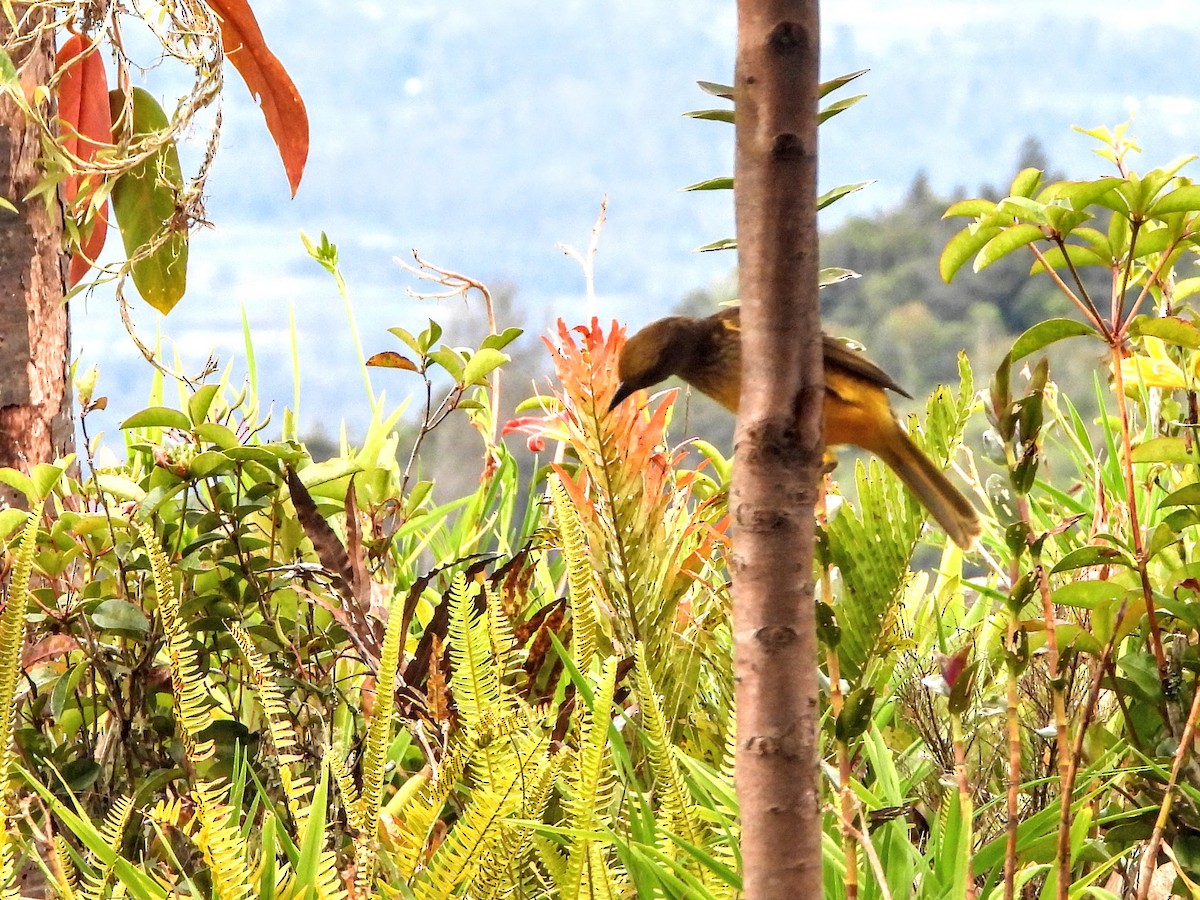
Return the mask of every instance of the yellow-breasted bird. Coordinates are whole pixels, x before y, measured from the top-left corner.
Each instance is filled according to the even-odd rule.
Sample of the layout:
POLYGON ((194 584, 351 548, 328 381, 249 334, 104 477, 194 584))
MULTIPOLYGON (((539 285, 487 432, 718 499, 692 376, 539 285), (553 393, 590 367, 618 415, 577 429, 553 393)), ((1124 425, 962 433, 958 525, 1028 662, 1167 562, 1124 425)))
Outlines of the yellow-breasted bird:
MULTIPOLYGON (((890 467, 955 542, 966 550, 972 547, 982 528, 974 506, 909 438, 891 410, 885 389, 910 397, 895 381, 864 355, 825 335, 823 345, 826 392, 824 414, 825 441, 828 446, 852 444, 870 451, 890 467)), ((709 317, 672 316, 653 322, 628 339, 621 352, 618 368, 620 384, 609 408, 614 408, 636 390, 652 386, 674 374, 736 413, 739 405, 741 380, 740 308, 731 306, 709 317)))

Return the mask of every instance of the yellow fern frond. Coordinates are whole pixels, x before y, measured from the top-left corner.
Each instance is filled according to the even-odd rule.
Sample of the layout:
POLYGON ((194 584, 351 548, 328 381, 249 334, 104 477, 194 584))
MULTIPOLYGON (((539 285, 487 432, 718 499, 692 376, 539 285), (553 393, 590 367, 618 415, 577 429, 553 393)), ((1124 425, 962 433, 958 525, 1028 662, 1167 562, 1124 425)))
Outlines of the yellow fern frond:
MULTIPOLYGON (((495 900, 512 895, 513 891, 520 897, 523 881, 528 880, 534 833, 532 827, 505 823, 497 840, 481 856, 481 862, 471 885, 471 893, 475 900, 495 900)), ((553 785, 564 759, 564 754, 547 755, 535 762, 537 767, 530 777, 521 784, 521 804, 510 818, 538 822, 543 817, 553 785)))
POLYGON ((455 785, 463 774, 466 758, 475 751, 475 746, 464 739, 460 733, 450 743, 435 776, 420 791, 417 797, 405 806, 403 816, 397 820, 397 833, 392 842, 395 848, 391 855, 391 861, 404 879, 410 879, 422 861, 429 836, 455 785))
POLYGON ((238 645, 249 668, 249 673, 257 687, 257 694, 266 716, 271 742, 275 750, 275 757, 288 808, 298 830, 302 830, 309 813, 313 786, 311 780, 296 770, 303 760, 296 751, 297 742, 291 720, 291 713, 266 659, 254 644, 249 634, 238 623, 230 622, 229 632, 238 645))
POLYGON ((560 544, 567 570, 568 592, 572 613, 572 648, 575 666, 581 671, 587 672, 596 651, 596 636, 598 621, 596 598, 597 586, 595 571, 588 553, 586 532, 580 516, 559 476, 553 476, 549 485, 559 534, 560 544))
POLYGON ((25 637, 25 617, 38 530, 38 516, 31 512, 21 536, 0 618, 0 711, 0 781, 0 888, 5 896, 17 896, 9 818, 14 808, 11 781, 16 688, 20 672, 20 659, 25 637))
MULTIPOLYGON (((537 771, 538 763, 544 761, 549 745, 548 738, 523 741, 514 757, 515 765, 502 775, 502 781, 473 787, 469 801, 450 830, 412 886, 418 900, 432 900, 460 895, 464 892, 472 896, 477 893, 471 888, 486 862, 493 862, 499 854, 509 833, 509 827, 505 820, 518 812, 522 805, 522 790, 531 781, 541 781, 537 771)), ((506 871, 492 864, 488 869, 490 875, 503 875, 506 871)))
MULTIPOLYGON (((643 644, 638 643, 635 648, 635 674, 638 697, 638 707, 653 778, 658 807, 664 815, 666 828, 698 848, 704 845, 704 832, 693 811, 694 807, 682 772, 672 753, 670 737, 662 712, 659 696, 652 682, 643 644)), ((660 848, 673 853, 675 845, 666 838, 667 845, 660 848)))
POLYGON ((246 854, 246 845, 236 821, 234 812, 227 803, 227 785, 223 780, 200 782, 193 793, 200 825, 195 840, 209 866, 215 896, 225 900, 243 900, 253 894, 251 869, 246 854))
POLYGON ((360 793, 354 779, 354 775, 348 762, 346 748, 339 743, 335 743, 326 756, 343 802, 350 828, 356 832, 364 832, 368 830, 368 820, 364 814, 360 793))
MULTIPOLYGON (((397 677, 405 636, 402 632, 403 615, 390 615, 385 633, 376 680, 374 708, 368 728, 363 764, 362 789, 352 814, 352 824, 357 823, 358 834, 355 840, 356 884, 363 895, 369 893, 376 863, 384 778, 388 750, 391 741, 397 677)), ((334 774, 344 795, 353 781, 343 777, 335 763, 334 774)))
MULTIPOLYGON (((100 830, 100 834, 108 847, 118 854, 134 810, 133 800, 129 797, 117 797, 100 830)), ((108 865, 103 864, 94 853, 88 852, 85 858, 89 868, 89 874, 85 875, 79 892, 89 900, 100 900, 108 896, 115 874, 115 861, 108 865)))
POLYGON ((493 628, 491 623, 497 610, 488 610, 492 604, 484 587, 484 612, 476 613, 476 601, 469 593, 465 580, 459 574, 451 585, 449 606, 448 643, 452 669, 450 684, 463 729, 482 751, 470 757, 470 767, 485 787, 502 782, 514 764, 511 748, 507 742, 493 739, 501 723, 517 710, 516 700, 504 685, 505 661, 493 652, 493 628))
POLYGON ((149 522, 135 518, 136 525, 149 556, 156 595, 168 640, 167 651, 172 677, 176 717, 180 724, 185 750, 194 763, 210 759, 215 751, 213 741, 198 740, 198 735, 212 724, 210 705, 211 690, 201 669, 189 634, 181 621, 181 604, 174 588, 170 564, 149 522))
POLYGON ((53 841, 50 846, 50 851, 48 861, 49 867, 54 876, 52 885, 57 891, 62 900, 76 900, 77 892, 79 885, 79 876, 70 852, 70 847, 61 835, 55 834, 53 841))
POLYGON ((597 861, 600 857, 598 841, 589 836, 604 821, 601 810, 610 796, 612 775, 609 764, 608 731, 611 719, 617 664, 615 656, 605 661, 590 709, 585 706, 582 712, 578 754, 569 781, 572 794, 566 802, 565 821, 575 833, 570 839, 565 879, 560 885, 563 898, 594 896, 591 891, 611 885, 607 862, 600 867, 605 873, 602 878, 596 871, 597 861))

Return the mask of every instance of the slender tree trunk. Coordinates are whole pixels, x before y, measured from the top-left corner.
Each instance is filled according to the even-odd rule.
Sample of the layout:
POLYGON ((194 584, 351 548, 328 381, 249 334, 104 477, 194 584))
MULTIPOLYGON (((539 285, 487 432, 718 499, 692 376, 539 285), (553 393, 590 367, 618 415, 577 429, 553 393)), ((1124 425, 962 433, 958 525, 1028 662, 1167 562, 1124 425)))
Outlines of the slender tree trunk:
MULTIPOLYGON (((18 207, 18 215, 0 209, 0 464, 28 472, 36 463, 50 461, 70 450, 74 442, 69 376, 69 326, 64 294, 61 214, 57 207, 48 211, 43 198, 23 199, 42 177, 37 161, 42 152, 38 134, 9 97, 0 94, 0 195, 18 207)), ((38 39, 20 40, 0 13, 0 44, 7 48, 25 86, 46 84, 53 67, 54 49, 48 32, 38 39)), ((13 3, 19 21, 25 14, 27 4, 13 3)), ((17 500, 1 485, 0 502, 17 500)))
POLYGON ((736 88, 736 213, 742 310, 743 382, 735 445, 737 459, 731 503, 736 527, 733 588, 737 735, 736 782, 741 807, 745 897, 754 900, 820 897, 821 849, 817 731, 819 717, 812 556, 822 453, 823 376, 818 298, 818 249, 816 199, 819 20, 817 0, 740 0, 736 88))

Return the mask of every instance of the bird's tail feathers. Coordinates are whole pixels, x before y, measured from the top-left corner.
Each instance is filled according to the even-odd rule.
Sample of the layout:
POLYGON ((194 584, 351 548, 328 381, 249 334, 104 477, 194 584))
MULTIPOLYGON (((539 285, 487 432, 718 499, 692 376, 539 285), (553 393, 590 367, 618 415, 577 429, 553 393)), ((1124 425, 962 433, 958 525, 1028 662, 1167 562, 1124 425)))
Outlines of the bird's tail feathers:
POLYGON ((981 523, 975 507, 923 451, 919 449, 897 423, 894 437, 876 451, 882 460, 893 469, 902 481, 952 539, 963 549, 971 549, 981 532, 981 523))

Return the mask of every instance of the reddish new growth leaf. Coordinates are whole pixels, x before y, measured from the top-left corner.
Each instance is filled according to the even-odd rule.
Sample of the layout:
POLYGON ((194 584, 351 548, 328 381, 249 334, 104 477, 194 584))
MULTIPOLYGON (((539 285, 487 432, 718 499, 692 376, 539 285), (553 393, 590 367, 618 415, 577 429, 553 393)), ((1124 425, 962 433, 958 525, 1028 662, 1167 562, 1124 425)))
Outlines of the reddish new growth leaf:
MULTIPOLYGON (((99 150, 112 145, 112 132, 106 72, 101 57, 89 40, 75 33, 67 39, 57 54, 56 63, 61 73, 58 85, 59 117, 62 124, 63 148, 84 163, 92 162, 99 150)), ((79 248, 72 254, 68 276, 68 286, 72 287, 81 280, 98 256, 105 243, 108 221, 108 200, 91 218, 90 231, 84 230, 79 248)), ((71 214, 82 223, 98 186, 98 176, 72 171, 64 181, 64 198, 71 214)))
POLYGON ((253 96, 259 99, 266 124, 278 148, 293 196, 297 191, 307 159, 309 143, 309 127, 306 109, 297 89, 281 62, 268 48, 252 10, 246 0, 207 0, 209 6, 218 17, 226 56, 241 75, 253 96))

